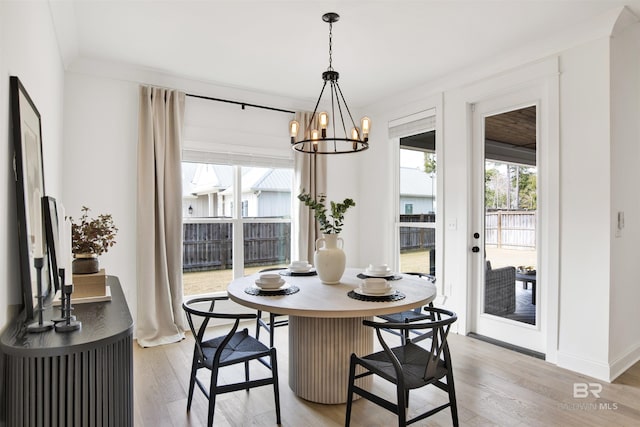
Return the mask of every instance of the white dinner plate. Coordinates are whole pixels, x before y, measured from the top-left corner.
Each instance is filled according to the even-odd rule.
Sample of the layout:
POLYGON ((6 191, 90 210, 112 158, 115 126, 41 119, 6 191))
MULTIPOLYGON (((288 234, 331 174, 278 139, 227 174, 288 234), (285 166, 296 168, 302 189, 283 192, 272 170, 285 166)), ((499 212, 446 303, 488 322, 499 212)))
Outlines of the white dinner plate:
POLYGON ((388 271, 384 273, 378 272, 372 272, 367 269, 366 269, 363 274, 373 277, 388 277, 393 276, 393 274, 391 270, 388 270, 388 271))
POLYGON ((267 292, 274 292, 281 291, 287 289, 292 286, 290 284, 285 282, 283 285, 277 288, 268 288, 270 289, 265 288, 261 288, 255 284, 254 287, 262 291, 267 292))
POLYGON ((311 267, 303 269, 296 269, 289 267, 290 272, 295 273, 311 273, 313 270, 313 268, 311 267))
POLYGON ((392 295, 396 293, 396 289, 390 289, 384 292, 380 293, 373 293, 367 292, 360 288, 355 288, 354 291, 355 293, 366 296, 387 296, 392 295))

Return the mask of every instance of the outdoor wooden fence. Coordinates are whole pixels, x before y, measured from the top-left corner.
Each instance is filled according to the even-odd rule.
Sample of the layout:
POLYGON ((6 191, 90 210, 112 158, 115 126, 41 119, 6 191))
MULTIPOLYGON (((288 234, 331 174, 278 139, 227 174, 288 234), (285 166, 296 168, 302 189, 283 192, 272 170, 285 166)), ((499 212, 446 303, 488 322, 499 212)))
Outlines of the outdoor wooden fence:
MULTIPOLYGON (((232 268, 232 224, 228 223, 213 222, 211 223, 184 223, 183 258, 183 272, 224 269, 232 268)), ((244 223, 244 265, 249 266, 271 265, 290 262, 291 223, 244 223)), ((487 212, 485 226, 486 244, 509 248, 535 248, 536 213, 528 211, 496 211, 487 212)), ((400 228, 400 251, 404 252, 427 249, 435 255, 435 229, 404 226, 400 228)), ((435 222, 435 214, 416 214, 414 215, 401 215, 400 222, 435 222)))
MULTIPOLYGON (((232 224, 216 222, 212 223, 189 223, 183 224, 183 271, 187 272, 226 269, 232 268, 232 224)), ((291 228, 289 223, 245 223, 244 228, 244 266, 270 265, 276 263, 286 263, 290 261, 290 239, 291 228)))
POLYGON ((536 248, 536 211, 491 211, 486 213, 485 226, 485 245, 494 245, 499 248, 536 248))

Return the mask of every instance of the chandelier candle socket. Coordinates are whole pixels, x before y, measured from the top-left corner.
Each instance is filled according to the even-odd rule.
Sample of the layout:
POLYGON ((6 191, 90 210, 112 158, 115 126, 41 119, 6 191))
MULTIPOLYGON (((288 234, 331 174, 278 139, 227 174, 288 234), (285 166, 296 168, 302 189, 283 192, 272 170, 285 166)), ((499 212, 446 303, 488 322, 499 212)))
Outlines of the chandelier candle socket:
POLYGON ((292 149, 297 151, 312 154, 346 154, 366 150, 369 146, 368 142, 371 125, 371 120, 367 117, 362 117, 359 128, 355 123, 338 82, 339 73, 332 68, 332 25, 339 20, 339 15, 335 13, 327 13, 322 16, 323 21, 329 23, 329 65, 326 71, 322 73, 323 85, 314 110, 307 124, 305 134, 302 140, 297 140, 300 128, 300 123, 293 119, 289 124, 292 149), (326 111, 317 112, 326 88, 328 83, 331 102, 331 115, 326 111), (349 121, 351 125, 351 132, 346 132, 349 121), (313 127, 317 120, 319 129, 313 127), (332 132, 329 137, 329 128, 332 132), (342 131, 341 137, 337 134, 342 131), (346 112, 346 117, 342 114, 346 112))

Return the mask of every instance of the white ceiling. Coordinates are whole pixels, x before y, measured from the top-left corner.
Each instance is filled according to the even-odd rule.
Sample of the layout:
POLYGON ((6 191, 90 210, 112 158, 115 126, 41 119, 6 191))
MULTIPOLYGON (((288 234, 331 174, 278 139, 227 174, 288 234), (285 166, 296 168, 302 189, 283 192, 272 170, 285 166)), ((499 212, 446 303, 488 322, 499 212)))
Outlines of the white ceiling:
POLYGON ((340 74, 341 87, 350 105, 361 106, 401 91, 443 78, 452 73, 521 49, 627 4, 636 16, 640 16, 640 0, 617 1, 613 0, 511 0, 495 1, 473 0, 374 1, 348 0, 323 2, 300 0, 278 1, 215 0, 205 1, 143 1, 50 0, 64 64, 71 69, 77 59, 113 61, 165 72, 206 82, 306 100, 316 99, 322 86, 321 74, 328 66, 328 25, 321 20, 322 13, 334 11, 342 16, 333 29, 333 66, 340 74))

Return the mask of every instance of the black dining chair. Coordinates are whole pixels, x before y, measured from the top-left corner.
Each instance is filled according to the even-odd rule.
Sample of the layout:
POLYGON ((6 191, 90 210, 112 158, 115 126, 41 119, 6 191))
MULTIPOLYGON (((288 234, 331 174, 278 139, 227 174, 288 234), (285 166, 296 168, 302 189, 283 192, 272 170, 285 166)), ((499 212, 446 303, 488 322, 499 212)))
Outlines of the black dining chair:
MULTIPOLYGON (((262 318, 262 311, 257 309, 256 330, 256 334, 255 332, 256 339, 259 339, 261 329, 265 329, 269 335, 269 346, 274 348, 274 336, 275 328, 284 326, 288 326, 288 317, 285 315, 277 314, 273 313, 269 313, 269 320, 267 324, 262 318), (281 320, 276 318, 281 317, 281 320)), ((272 271, 279 271, 284 270, 287 268, 276 267, 274 268, 269 268, 258 271, 261 273, 272 271)))
MULTIPOLYGON (((418 307, 414 309, 386 315, 378 315, 377 317, 389 322, 396 323, 404 323, 430 319, 431 316, 422 311, 422 307, 418 307)), ((387 332, 400 336, 403 346, 410 338, 411 333, 412 334, 416 335, 413 342, 428 338, 429 334, 424 334, 422 331, 410 329, 398 330, 388 329, 387 332)), ((406 272, 403 274, 417 276, 430 283, 435 283, 435 277, 424 273, 416 272, 406 272)), ((428 307, 433 307, 433 303, 429 303, 428 307)))
POLYGON ((428 321, 401 323, 386 323, 364 320, 364 325, 375 329, 379 342, 384 350, 362 357, 351 354, 345 426, 349 427, 354 393, 398 415, 398 425, 402 427, 426 418, 449 407, 451 411, 453 425, 458 427, 458 418, 455 391, 450 352, 447 342, 447 338, 450 327, 457 319, 457 315, 453 312, 444 309, 428 307, 424 311, 433 317, 428 321), (409 406, 409 391, 429 385, 433 385, 448 393, 449 403, 438 406, 407 420, 407 410, 409 406), (431 344, 426 348, 409 341, 398 347, 390 348, 383 338, 382 329, 396 329, 401 331, 409 328, 422 330, 431 335, 431 344), (392 402, 356 385, 355 380, 371 375, 376 375, 396 385, 396 403, 392 402), (357 367, 361 368, 360 373, 356 375, 357 367))
POLYGON ((238 332, 239 321, 256 318, 256 314, 231 314, 214 312, 216 301, 228 300, 227 295, 219 297, 202 297, 189 300, 182 305, 195 341, 187 404, 187 412, 190 410, 196 383, 209 401, 207 426, 212 426, 213 422, 216 396, 220 394, 267 385, 273 385, 277 423, 281 423, 277 366, 276 349, 267 347, 261 342, 249 335, 246 328, 238 332), (228 384, 217 384, 221 368, 235 365, 244 364, 245 381, 228 384), (233 321, 232 325, 226 335, 205 339, 205 333, 211 319, 218 319, 222 321, 233 321), (249 361, 258 361, 271 371, 270 377, 250 380, 249 371, 249 361), (203 368, 211 371, 210 385, 206 387, 197 377, 198 370, 203 368), (202 320, 201 325, 196 329, 196 320, 202 320), (268 357, 270 363, 265 362, 262 358, 268 357), (199 308, 204 304, 209 306, 204 309, 199 308))

